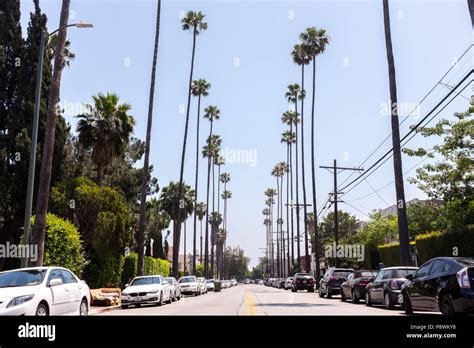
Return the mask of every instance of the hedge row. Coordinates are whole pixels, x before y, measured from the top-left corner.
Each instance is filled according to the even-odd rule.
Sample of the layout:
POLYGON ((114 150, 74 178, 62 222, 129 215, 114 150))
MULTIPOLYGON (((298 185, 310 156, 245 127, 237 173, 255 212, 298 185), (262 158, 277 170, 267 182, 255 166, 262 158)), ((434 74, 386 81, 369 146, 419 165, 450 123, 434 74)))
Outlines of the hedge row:
MULTIPOLYGON (((461 233, 451 233, 433 232, 416 236, 415 241, 410 244, 416 245, 418 256, 418 264, 420 265, 432 258, 443 256, 457 256, 474 257, 474 233, 467 230, 461 233)), ((399 242, 377 246, 377 250, 382 262, 386 267, 399 265, 399 242)))
POLYGON ((474 257, 474 232, 466 230, 465 232, 459 233, 448 233, 434 232, 417 236, 416 241, 419 263, 423 263, 432 258, 438 256, 457 256, 474 257))
MULTIPOLYGON (((144 275, 150 275, 159 274, 165 277, 169 276, 170 272, 171 266, 169 261, 151 257, 147 256, 144 260, 144 275)), ((125 257, 121 280, 123 284, 127 283, 136 276, 137 272, 138 257, 137 253, 131 253, 125 257)))
MULTIPOLYGON (((398 242, 393 243, 380 245, 377 248, 381 261, 384 265, 386 267, 396 266, 400 265, 400 247, 398 242)), ((411 245, 415 245, 415 242, 410 242, 411 245)))

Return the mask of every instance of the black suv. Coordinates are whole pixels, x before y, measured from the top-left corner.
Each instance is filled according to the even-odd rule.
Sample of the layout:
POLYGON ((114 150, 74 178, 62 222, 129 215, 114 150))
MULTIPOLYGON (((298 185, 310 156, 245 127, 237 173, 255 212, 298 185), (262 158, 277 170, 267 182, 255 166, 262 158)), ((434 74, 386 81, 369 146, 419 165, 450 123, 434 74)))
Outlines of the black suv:
POLYGON ((446 315, 453 315, 457 313, 465 313, 474 312, 474 258, 460 257, 439 257, 430 260, 423 264, 414 275, 407 277, 409 282, 402 287, 402 299, 406 314, 411 314, 415 311, 439 311, 446 315))
POLYGON ((332 295, 341 293, 341 284, 346 281, 349 275, 355 271, 349 268, 331 268, 326 272, 324 276, 320 281, 319 293, 319 297, 327 296, 327 298, 331 298, 332 295))

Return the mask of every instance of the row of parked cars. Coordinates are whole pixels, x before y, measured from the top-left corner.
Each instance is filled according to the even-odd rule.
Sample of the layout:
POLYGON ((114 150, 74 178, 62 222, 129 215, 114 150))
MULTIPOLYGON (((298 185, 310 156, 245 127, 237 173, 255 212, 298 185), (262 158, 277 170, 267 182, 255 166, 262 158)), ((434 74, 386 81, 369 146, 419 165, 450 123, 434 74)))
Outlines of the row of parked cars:
POLYGON ((177 280, 173 277, 164 277, 161 275, 150 275, 146 276, 135 277, 130 284, 126 284, 121 296, 121 305, 122 309, 126 309, 132 305, 136 307, 146 304, 151 304, 160 306, 166 303, 171 303, 179 300, 185 295, 199 296, 205 294, 211 291, 219 292, 221 289, 225 289, 237 285, 236 279, 230 280, 225 280, 205 279, 204 277, 188 276, 184 276, 177 280))
MULTIPOLYGON (((91 292, 87 284, 76 276, 71 270, 60 267, 32 267, 0 272, 0 315, 31 316, 74 315, 87 316, 90 310, 91 300, 91 292)), ((179 300, 185 295, 199 296, 210 291, 219 291, 237 285, 237 280, 218 280, 192 276, 186 276, 179 279, 179 281, 172 277, 164 277, 160 275, 152 275, 135 277, 120 294, 121 306, 124 310, 130 306, 140 306, 144 304, 150 304, 161 305, 179 300)))
MULTIPOLYGON (((349 268, 330 268, 324 275, 320 281, 318 292, 320 297, 329 299, 334 295, 339 295, 342 302, 349 300, 356 304, 363 300, 367 306, 382 305, 387 309, 392 309, 396 306, 401 306, 407 315, 417 311, 441 312, 446 315, 452 315, 460 313, 474 313, 474 258, 460 257, 439 257, 430 260, 419 267, 389 267, 378 270, 356 270, 349 268)), ((314 292, 316 287, 316 281, 310 273, 297 273, 294 277, 284 278, 270 278, 266 280, 265 285, 292 291, 305 290, 309 292, 314 292)))

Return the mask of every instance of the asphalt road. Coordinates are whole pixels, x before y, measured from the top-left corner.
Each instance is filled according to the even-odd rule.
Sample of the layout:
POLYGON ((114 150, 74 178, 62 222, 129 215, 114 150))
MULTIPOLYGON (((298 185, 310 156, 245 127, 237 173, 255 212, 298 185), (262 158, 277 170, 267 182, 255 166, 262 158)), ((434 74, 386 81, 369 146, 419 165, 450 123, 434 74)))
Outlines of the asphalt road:
POLYGON ((317 293, 309 293, 301 291, 293 293, 289 290, 285 290, 268 287, 261 285, 244 285, 240 284, 236 286, 217 293, 212 292, 196 297, 192 296, 184 297, 179 301, 161 306, 144 306, 136 308, 108 310, 96 315, 219 315, 366 315, 381 316, 404 315, 400 307, 390 310, 386 310, 381 306, 367 307, 363 301, 358 304, 353 304, 349 301, 344 303, 340 300, 340 296, 335 296, 331 299, 320 298, 317 293))

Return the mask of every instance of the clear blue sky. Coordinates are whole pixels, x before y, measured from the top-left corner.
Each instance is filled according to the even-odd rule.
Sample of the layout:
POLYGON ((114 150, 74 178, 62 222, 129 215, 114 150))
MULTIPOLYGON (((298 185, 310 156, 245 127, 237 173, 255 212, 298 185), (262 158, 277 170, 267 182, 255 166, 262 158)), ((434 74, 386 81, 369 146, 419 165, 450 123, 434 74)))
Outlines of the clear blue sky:
MULTIPOLYGON (((232 150, 252 150, 257 152, 257 165, 233 164, 224 167, 231 175, 229 189, 234 193, 229 203, 228 244, 241 246, 255 265, 265 242, 265 231, 261 212, 264 207, 264 190, 276 184, 270 172, 275 163, 286 159, 286 148, 280 142, 280 134, 285 128, 280 121, 281 114, 289 108, 284 96, 287 85, 300 81, 300 68, 294 65, 289 54, 300 33, 310 26, 324 27, 332 39, 326 51, 317 61, 316 148, 317 165, 331 165, 334 158, 345 166, 357 166, 390 132, 390 118, 381 112, 383 103, 388 103, 388 82, 381 1, 179 1, 163 0, 162 5, 161 27, 151 159, 161 186, 179 178, 179 166, 185 115, 179 111, 186 102, 192 38, 190 33, 181 31, 180 11, 199 10, 205 14, 209 27, 197 40, 195 78, 204 78, 212 84, 209 97, 203 99, 203 105, 219 105, 222 116, 215 129, 223 138, 223 147, 232 150)), ((94 23, 94 30, 71 29, 68 34, 76 58, 63 74, 61 94, 62 103, 90 103, 90 96, 99 92, 116 92, 123 102, 131 103, 137 123, 136 136, 144 139, 155 23, 156 1, 108 0, 73 0, 70 8, 74 11, 70 21, 86 21, 94 23)), ((392 1, 391 6, 392 35, 396 65, 399 101, 407 104, 416 103, 424 96, 472 42, 472 34, 466 1, 392 1)), ((366 215, 373 209, 385 207, 396 200, 392 184, 379 192, 382 198, 375 194, 352 203, 366 215)), ((376 189, 384 186, 393 180, 392 162, 390 161, 367 180, 376 189)), ((332 177, 328 172, 317 169, 318 202, 320 206, 332 189, 332 177)), ((60 0, 43 0, 40 5, 49 18, 49 30, 55 29, 59 23, 60 0)), ((471 68, 472 50, 470 58, 459 62, 443 82, 453 84, 471 68)), ((194 183, 194 154, 195 134, 190 132, 185 181, 194 183)), ((449 89, 439 85, 420 110, 422 116, 449 89)), ((460 97, 441 114, 447 117, 455 111, 465 111, 468 102, 460 97)), ((344 198, 349 201, 372 192, 368 184, 364 182, 344 198)), ((22 0, 22 21, 24 33, 33 1, 22 0)), ((407 199, 425 197, 415 186, 406 184, 407 199)), ((205 164, 202 160, 200 192, 205 193, 205 164)), ((430 146, 427 140, 417 136, 410 146, 430 146)), ((404 157, 404 171, 414 166, 419 160, 404 157)), ((191 130, 196 122, 196 100, 192 101, 191 130)), ((349 206, 340 207, 366 220, 365 215, 349 206)), ((188 252, 192 247, 192 224, 188 224, 188 252)), ((411 116, 401 128, 402 135, 415 120, 411 116)), ((74 116, 67 115, 68 122, 75 125, 74 116)), ((203 122, 203 132, 208 133, 208 122, 203 122)), ((378 153, 391 147, 388 141, 378 153)), ((307 173, 310 164, 308 144, 307 173)))

